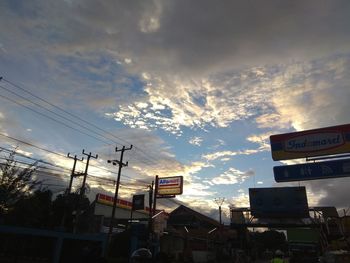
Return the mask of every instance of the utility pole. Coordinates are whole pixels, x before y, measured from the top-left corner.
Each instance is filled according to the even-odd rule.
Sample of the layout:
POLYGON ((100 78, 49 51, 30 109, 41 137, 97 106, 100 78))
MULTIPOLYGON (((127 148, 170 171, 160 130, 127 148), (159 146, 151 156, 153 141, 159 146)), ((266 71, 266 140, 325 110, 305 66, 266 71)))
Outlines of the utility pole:
POLYGON ((84 173, 83 174, 83 180, 78 200, 78 206, 76 214, 76 219, 73 232, 76 233, 78 225, 80 215, 81 211, 80 207, 83 197, 85 193, 86 178, 87 178, 89 163, 91 158, 96 159, 98 158, 98 155, 93 156, 91 152, 88 154, 86 153, 84 149, 83 148, 82 154, 87 156, 87 160, 84 173))
POLYGON ((121 171, 122 167, 127 166, 128 166, 128 162, 124 163, 123 164, 123 160, 124 152, 132 149, 133 145, 132 145, 128 148, 127 149, 124 145, 121 150, 120 148, 119 150, 117 146, 115 149, 116 152, 121 152, 120 159, 118 160, 108 160, 107 163, 112 163, 112 165, 118 165, 119 166, 117 179, 116 184, 115 193, 113 203, 112 214, 111 216, 109 229, 108 236, 110 241, 111 239, 113 228, 113 224, 117 202, 119 188, 120 182, 121 171))
POLYGON ((149 230, 149 237, 151 237, 153 222, 152 223, 153 211, 152 204, 153 198, 153 194, 154 182, 153 180, 151 185, 149 185, 149 222, 148 226, 149 230))
POLYGON ((87 154, 83 148, 82 154, 87 156, 87 162, 85 168, 85 170, 83 176, 84 176, 83 179, 82 186, 80 192, 80 198, 81 200, 85 193, 86 188, 85 190, 85 188, 86 180, 88 172, 88 169, 90 158, 97 159, 98 157, 98 155, 92 156, 92 153, 87 154))
MULTIPOLYGON (((68 153, 67 156, 69 158, 74 159, 73 167, 71 173, 69 185, 67 189, 66 190, 65 195, 68 196, 71 192, 73 180, 74 177, 78 175, 75 174, 76 162, 79 161, 83 161, 84 159, 83 157, 80 159, 77 158, 77 155, 73 156, 75 157, 70 156, 70 153, 68 153)), ((63 216, 61 222, 61 227, 64 228, 65 223, 67 215, 67 212, 65 208, 64 211, 63 216)), ((65 204, 66 206, 68 201, 67 199, 66 199, 64 200, 65 204)))
POLYGON ((74 176, 75 178, 75 174, 76 162, 79 161, 83 161, 84 159, 84 157, 83 157, 80 159, 77 158, 77 155, 73 156, 75 157, 70 156, 70 152, 69 154, 68 152, 67 157, 73 159, 74 161, 72 170, 70 178, 69 186, 67 190, 67 194, 71 193, 72 186, 73 180, 74 176))
POLYGON ((156 175, 155 182, 155 190, 154 194, 153 209, 153 215, 157 214, 156 213, 156 209, 157 197, 158 191, 159 177, 160 176, 156 175))
POLYGON ((214 199, 215 203, 219 206, 219 220, 221 226, 222 223, 222 214, 221 207, 223 203, 225 200, 225 198, 216 198, 214 199))

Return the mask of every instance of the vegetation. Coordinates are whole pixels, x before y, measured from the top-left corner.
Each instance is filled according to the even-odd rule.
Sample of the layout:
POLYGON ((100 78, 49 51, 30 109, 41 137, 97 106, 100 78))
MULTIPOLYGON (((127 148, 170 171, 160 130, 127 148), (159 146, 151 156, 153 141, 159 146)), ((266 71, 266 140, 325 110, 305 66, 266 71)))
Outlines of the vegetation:
MULTIPOLYGON (((42 228, 55 228, 59 227, 72 232, 75 218, 74 214, 78 208, 82 211, 86 211, 90 205, 88 198, 84 196, 81 200, 78 193, 66 193, 58 195, 53 199, 53 193, 49 190, 42 187, 42 181, 36 179, 37 163, 30 164, 26 167, 19 166, 15 159, 16 151, 12 151, 7 156, 4 163, 0 164, 0 222, 9 225, 42 228)), ((81 219, 81 224, 85 221, 81 219)))
POLYGON ((41 182, 33 179, 33 175, 37 167, 36 163, 34 163, 25 168, 18 167, 15 160, 16 150, 9 153, 5 163, 0 164, 0 215, 4 215, 10 212, 14 209, 16 205, 19 201, 29 197, 33 190, 40 186, 41 182))

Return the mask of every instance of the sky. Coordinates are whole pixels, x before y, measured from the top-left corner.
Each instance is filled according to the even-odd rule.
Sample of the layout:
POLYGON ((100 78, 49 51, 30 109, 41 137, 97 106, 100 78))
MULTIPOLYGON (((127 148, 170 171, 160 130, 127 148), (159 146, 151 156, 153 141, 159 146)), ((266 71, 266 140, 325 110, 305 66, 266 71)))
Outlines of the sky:
MULTIPOLYGON (((46 176, 45 182, 58 192, 67 186, 74 160, 64 157, 68 153, 82 157, 82 150, 98 155, 98 159, 91 159, 88 181, 90 197, 99 192, 113 194, 117 168, 106 161, 119 158, 120 154, 115 152, 115 147, 134 147, 123 155, 129 166, 122 168, 120 197, 129 200, 134 193, 147 193, 147 187, 155 177, 184 176, 184 192, 175 199, 159 201, 159 205, 169 211, 181 203, 218 219, 217 199, 226 198, 223 204, 225 215, 229 206, 249 207, 248 188, 306 185, 309 206, 324 205, 346 210, 349 206, 349 178, 343 178, 281 184, 274 181, 273 166, 293 163, 272 161, 269 140, 270 135, 350 123, 349 107, 350 93, 350 2, 346 0, 242 1, 177 0, 118 1, 66 0, 58 1, 36 0, 31 1, 3 0, 0 4, 0 76, 0 125, 1 147, 8 149, 16 147, 21 154, 66 168, 59 176, 46 176)), ((85 165, 79 161, 77 171, 83 171, 85 165)), ((73 182, 76 189, 82 181, 80 177, 73 182)))

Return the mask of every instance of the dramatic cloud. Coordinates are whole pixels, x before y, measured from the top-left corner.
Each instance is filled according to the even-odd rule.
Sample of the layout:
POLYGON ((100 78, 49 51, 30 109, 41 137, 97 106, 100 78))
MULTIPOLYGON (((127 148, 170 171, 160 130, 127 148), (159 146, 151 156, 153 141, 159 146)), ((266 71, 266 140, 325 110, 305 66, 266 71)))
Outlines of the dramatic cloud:
MULTIPOLYGON (((265 154, 269 149, 268 135, 350 122, 348 111, 350 72, 350 29, 349 25, 350 1, 343 0, 280 1, 276 0, 258 1, 191 1, 181 0, 121 1, 117 0, 97 1, 46 1, 42 0, 24 1, 5 0, 0 3, 1 42, 0 47, 0 72, 27 88, 81 116, 98 119, 99 128, 109 123, 108 130, 117 136, 107 148, 134 143, 134 149, 125 155, 129 165, 123 172, 127 177, 152 181, 156 174, 167 176, 184 175, 187 194, 201 206, 209 204, 203 197, 211 197, 215 192, 207 186, 221 186, 244 182, 253 172, 231 168, 213 179, 208 177, 202 182, 199 175, 207 168, 214 168, 211 162, 219 160, 225 165, 235 156, 248 156, 254 158, 254 154, 265 154), (172 139, 185 134, 190 144, 199 146, 211 136, 213 140, 210 153, 197 153, 202 158, 190 159, 185 164, 177 160, 179 151, 159 137, 163 132, 172 139), (241 136, 244 128, 251 135, 243 135, 243 143, 236 148, 231 148, 231 141, 219 136, 235 128, 241 136), (123 128, 116 132, 111 124, 123 128), (194 134, 198 130, 209 135, 194 134), (217 131, 217 138, 212 136, 217 131)), ((81 145, 87 145, 100 154, 100 160, 92 163, 105 168, 105 160, 116 158, 114 153, 85 139, 75 137, 65 130, 36 119, 1 99, 0 110, 0 131, 63 152, 67 151, 80 152, 81 145)), ((340 193, 347 195, 341 181, 334 180, 333 185, 310 183, 310 194, 314 204, 332 202, 344 206, 340 193)), ((53 156, 41 154, 51 161, 68 168, 72 162, 53 156)), ((108 177, 114 177, 103 169, 91 168, 90 173, 108 177)), ((242 192, 235 197, 239 205, 246 205, 246 195, 242 192)), ((125 187, 120 194, 124 196, 128 193, 125 187)), ((31 152, 29 147, 20 150, 31 152)), ((96 181, 93 186, 98 188, 96 181)))

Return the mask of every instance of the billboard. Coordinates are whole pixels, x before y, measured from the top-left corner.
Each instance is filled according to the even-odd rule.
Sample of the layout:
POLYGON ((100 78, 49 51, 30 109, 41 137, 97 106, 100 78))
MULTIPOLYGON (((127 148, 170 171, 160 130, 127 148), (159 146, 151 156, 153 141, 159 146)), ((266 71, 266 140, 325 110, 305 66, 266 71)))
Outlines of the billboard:
POLYGON ((132 204, 132 210, 144 210, 145 208, 144 203, 145 195, 143 194, 139 194, 141 195, 133 195, 132 204))
POLYGON ((350 153, 350 124, 342 125, 298 132, 275 135, 270 136, 272 157, 274 161, 282 160, 302 158, 319 156, 337 154, 346 153, 350 153))
POLYGON ((277 166, 273 168, 275 180, 277 182, 284 182, 297 181, 310 180, 332 178, 341 177, 345 177, 350 176, 350 159, 342 159, 340 160, 326 161, 315 163, 298 164, 294 165, 281 166, 277 166))
POLYGON ((174 177, 168 177, 158 178, 157 185, 157 192, 156 194, 160 196, 178 195, 182 194, 183 190, 183 177, 181 176, 178 176, 174 177))
POLYGON ((309 212, 306 191, 305 187, 279 187, 277 188, 249 188, 249 194, 251 215, 257 218, 309 218, 309 212))

